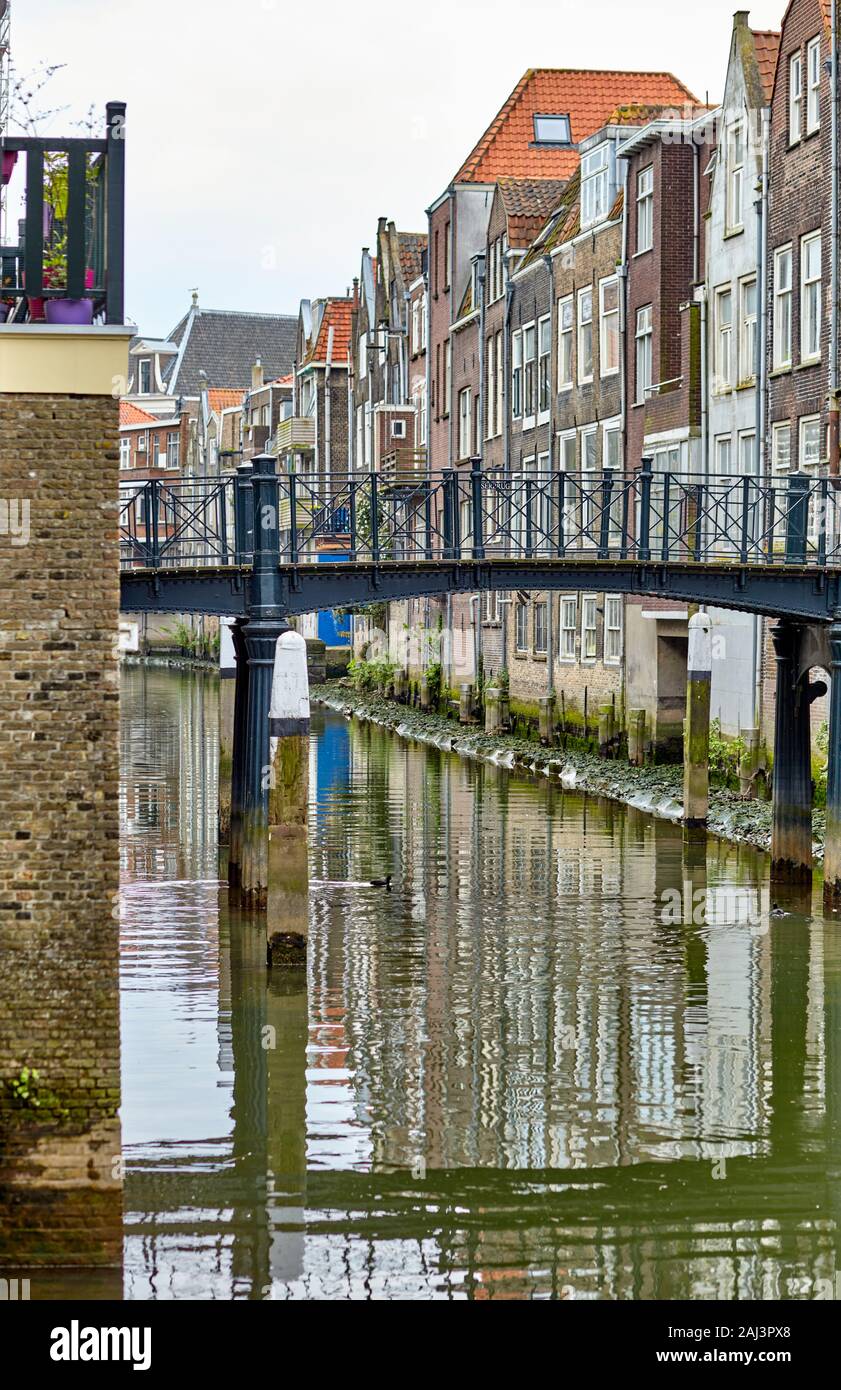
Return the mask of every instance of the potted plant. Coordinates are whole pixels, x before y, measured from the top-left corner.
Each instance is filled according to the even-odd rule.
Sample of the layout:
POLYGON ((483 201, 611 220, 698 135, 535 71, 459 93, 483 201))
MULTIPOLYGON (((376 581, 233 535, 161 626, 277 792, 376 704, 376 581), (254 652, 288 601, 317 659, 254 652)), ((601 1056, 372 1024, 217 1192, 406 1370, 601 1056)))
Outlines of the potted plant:
MULTIPOLYGON (((45 155, 44 171, 45 243, 43 261, 43 285, 49 288, 61 288, 67 285, 67 229, 68 185, 66 157, 54 153, 45 155)), ((29 297, 30 320, 57 324, 89 325, 93 317, 93 300, 88 297, 29 297)), ((87 268, 85 275, 85 289, 93 289, 93 269, 87 268)))

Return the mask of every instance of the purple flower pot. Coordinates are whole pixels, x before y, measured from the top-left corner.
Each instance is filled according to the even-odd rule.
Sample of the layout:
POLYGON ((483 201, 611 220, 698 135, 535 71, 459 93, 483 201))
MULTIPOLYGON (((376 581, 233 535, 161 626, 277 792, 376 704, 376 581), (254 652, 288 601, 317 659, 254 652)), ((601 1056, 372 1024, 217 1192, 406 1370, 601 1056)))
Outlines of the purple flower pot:
POLYGON ((47 323, 55 325, 91 325, 93 317, 93 301, 88 298, 75 299, 67 298, 51 298, 46 300, 45 307, 45 317, 47 323))
POLYGON ((0 175, 0 181, 3 185, 7 184, 10 180, 18 158, 18 151, 3 151, 2 158, 2 172, 0 175))

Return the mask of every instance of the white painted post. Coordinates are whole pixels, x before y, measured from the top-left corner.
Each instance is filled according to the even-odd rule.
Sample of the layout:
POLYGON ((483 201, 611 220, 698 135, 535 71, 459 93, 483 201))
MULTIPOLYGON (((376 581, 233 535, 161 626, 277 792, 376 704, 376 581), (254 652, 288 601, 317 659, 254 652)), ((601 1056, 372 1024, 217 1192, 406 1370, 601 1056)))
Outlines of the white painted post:
POLYGON ((269 965, 305 965, 309 907, 307 830, 310 714, 306 642, 300 634, 290 630, 282 634, 276 644, 270 712, 269 856, 267 919, 267 961, 269 965))
POLYGON ((684 801, 683 814, 684 824, 690 826, 703 826, 707 822, 709 795, 709 742, 712 651, 710 617, 704 613, 695 613, 689 619, 688 642, 686 721, 684 759, 684 801))

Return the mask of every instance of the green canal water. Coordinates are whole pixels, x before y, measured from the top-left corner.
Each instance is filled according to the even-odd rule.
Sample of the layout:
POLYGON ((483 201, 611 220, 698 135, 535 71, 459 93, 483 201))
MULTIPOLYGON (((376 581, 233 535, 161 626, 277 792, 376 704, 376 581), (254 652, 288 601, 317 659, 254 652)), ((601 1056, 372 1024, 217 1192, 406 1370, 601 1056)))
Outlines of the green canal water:
POLYGON ((680 828, 637 812, 399 739, 379 729, 315 710, 311 760, 309 969, 292 975, 266 971, 264 928, 230 911, 216 844, 219 683, 209 676, 130 668, 122 677, 122 1122, 126 1162, 124 1294, 130 1298, 401 1298, 732 1299, 801 1298, 827 1292, 841 1266, 841 926, 807 902, 779 898, 789 916, 770 915, 765 856, 714 840, 684 848, 680 828), (395 879, 390 893, 366 885, 388 873, 395 879))

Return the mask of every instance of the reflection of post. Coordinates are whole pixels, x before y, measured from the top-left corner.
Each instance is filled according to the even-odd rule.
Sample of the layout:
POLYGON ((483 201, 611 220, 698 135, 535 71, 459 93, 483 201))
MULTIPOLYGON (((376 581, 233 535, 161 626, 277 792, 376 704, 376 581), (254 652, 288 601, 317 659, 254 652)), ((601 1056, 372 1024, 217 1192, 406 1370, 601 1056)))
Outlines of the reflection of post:
POLYGON ((236 666, 232 752, 231 798, 229 829, 228 881, 231 889, 237 891, 241 881, 242 828, 245 795, 245 753, 246 749, 249 672, 246 647, 242 623, 237 620, 230 630, 235 654, 236 666))
POLYGON ((268 1208, 270 1239, 269 1265, 271 1278, 287 1283, 300 1279, 304 1272, 307 1126, 306 1121, 306 1086, 308 1019, 306 976, 303 972, 274 971, 268 977, 266 1007, 268 1024, 267 1149, 268 1208))
POLYGON ((841 611, 836 611, 828 636, 831 655, 830 675, 831 679, 827 781, 825 854, 824 863, 824 900, 827 907, 838 906, 841 901, 841 611))
POLYGON ((235 700, 237 661, 230 624, 223 619, 220 623, 220 671, 219 732, 218 815, 218 839, 221 846, 229 843, 230 829, 235 700))
POLYGON ((706 613, 695 613, 689 620, 684 777, 684 798, 683 817, 685 826, 702 826, 706 824, 708 813, 709 783, 709 740, 711 685, 711 650, 710 619, 706 613))
POLYGON ((812 805, 809 707, 811 690, 807 677, 800 678, 799 665, 803 630, 796 624, 782 620, 771 629, 776 659, 776 695, 772 822, 771 875, 773 881, 809 883, 812 876, 812 805))
POLYGON ((271 773, 269 795, 269 858, 267 936, 268 965, 299 965, 305 963, 308 922, 308 870, 307 841, 308 777, 310 715, 308 688, 306 644, 301 634, 288 630, 277 641, 269 723, 271 739, 271 773))

